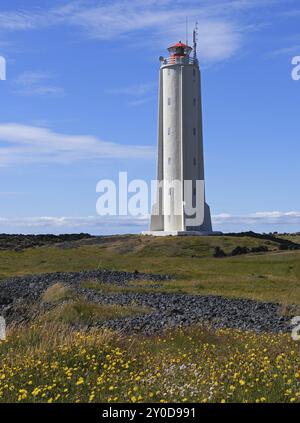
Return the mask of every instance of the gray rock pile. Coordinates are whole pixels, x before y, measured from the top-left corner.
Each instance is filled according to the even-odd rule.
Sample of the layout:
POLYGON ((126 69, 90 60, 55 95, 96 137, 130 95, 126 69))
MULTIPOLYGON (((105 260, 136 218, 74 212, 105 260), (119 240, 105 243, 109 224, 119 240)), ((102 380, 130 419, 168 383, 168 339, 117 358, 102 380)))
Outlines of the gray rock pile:
POLYGON ((290 318, 280 315, 280 305, 276 304, 243 299, 232 299, 216 296, 203 296, 154 292, 156 287, 161 287, 163 283, 172 277, 165 275, 144 274, 137 272, 123 272, 108 270, 97 270, 75 273, 56 273, 19 277, 0 282, 0 314, 7 318, 8 323, 30 321, 38 312, 38 308, 29 306, 39 304, 41 295, 50 286, 58 282, 71 287, 76 292, 90 301, 99 304, 139 305, 151 309, 150 313, 131 317, 106 321, 100 325, 126 333, 142 332, 149 335, 160 332, 165 329, 196 324, 207 324, 216 328, 232 328, 262 332, 285 332, 290 330, 290 318), (112 293, 82 287, 82 282, 88 280, 99 280, 105 284, 113 284, 119 286, 127 286, 129 281, 138 280, 153 281, 151 293, 137 292, 116 292, 112 293))

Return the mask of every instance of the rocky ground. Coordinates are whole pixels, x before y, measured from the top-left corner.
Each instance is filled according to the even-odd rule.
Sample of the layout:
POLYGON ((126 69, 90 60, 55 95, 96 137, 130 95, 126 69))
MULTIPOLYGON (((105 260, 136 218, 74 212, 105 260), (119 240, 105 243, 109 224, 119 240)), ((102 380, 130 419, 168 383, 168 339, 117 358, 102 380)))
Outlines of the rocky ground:
POLYGON ((208 324, 216 328, 223 328, 227 327, 260 332, 266 331, 276 333, 290 331, 290 318, 280 315, 280 304, 266 303, 243 299, 230 299, 214 296, 199 296, 183 294, 156 293, 155 289, 161 287, 165 281, 171 279, 171 276, 123 272, 103 270, 75 273, 57 273, 19 277, 0 282, 0 314, 6 318, 8 324, 13 324, 27 323, 51 306, 40 301, 43 292, 52 285, 58 282, 70 287, 77 293, 94 303, 128 305, 132 304, 144 306, 151 308, 151 312, 146 314, 107 321, 100 325, 126 333, 139 332, 150 334, 157 333, 167 328, 197 324, 208 324), (91 280, 100 280, 105 284, 112 284, 118 286, 127 286, 129 281, 135 281, 147 280, 152 289, 152 293, 136 292, 106 292, 82 287, 82 281, 91 280))
POLYGON ((92 238, 92 236, 85 233, 79 234, 73 234, 51 235, 46 234, 44 235, 18 235, 0 234, 0 250, 10 250, 21 251, 25 249, 30 248, 39 247, 49 245, 69 243, 73 243, 76 241, 88 239, 92 238))

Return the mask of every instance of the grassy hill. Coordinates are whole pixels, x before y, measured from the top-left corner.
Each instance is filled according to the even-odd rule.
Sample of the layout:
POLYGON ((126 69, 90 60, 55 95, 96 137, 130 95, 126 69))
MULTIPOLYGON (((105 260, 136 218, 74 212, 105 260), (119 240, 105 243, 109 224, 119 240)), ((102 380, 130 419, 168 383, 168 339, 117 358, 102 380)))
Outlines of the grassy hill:
MULTIPOLYGON (((119 317, 147 312, 133 303, 126 306, 90 303, 74 297, 71 289, 57 283, 44 292, 41 300, 55 305, 28 326, 9 327, 6 341, 0 343, 0 402, 162 402, 300 402, 300 363, 299 344, 293 341, 290 334, 261 333, 232 329, 216 329, 198 326, 175 329, 149 337, 139 333, 133 336, 96 327, 74 326, 70 323, 119 317)), ((300 304, 300 250, 288 250, 297 246, 273 237, 244 234, 232 236, 202 237, 159 238, 135 236, 119 236, 72 239, 35 239, 21 240, 21 249, 18 238, 12 239, 0 248, 0 279, 21 275, 48 272, 90 270, 103 268, 151 273, 170 274, 174 276, 154 291, 190 293, 202 295, 214 294, 230 297, 237 297, 300 304), (231 256, 233 251, 245 252, 244 248, 268 247, 266 252, 231 256), (222 258, 214 257, 216 247, 222 249, 227 256, 222 258)), ((122 290, 149 292, 153 289, 153 281, 137 280, 127 286, 107 285, 94 280, 85 280, 83 286, 115 293, 122 290)), ((297 242, 296 238, 286 236, 284 240, 297 242)))
MULTIPOLYGON (((183 237, 156 238, 130 235, 124 236, 97 237, 65 242, 53 245, 25 249, 20 251, 8 250, 0 250, 0 278, 5 279, 17 275, 63 271, 76 271, 103 268, 132 271, 136 270, 147 273, 162 273, 174 275, 174 280, 164 284, 163 291, 192 293, 201 295, 212 294, 233 297, 240 297, 279 302, 300 304, 300 251, 282 251, 279 242, 275 239, 262 239, 252 236, 183 237), (236 247, 256 248, 260 246, 267 247, 269 251, 265 253, 254 253, 222 258, 214 258, 215 247, 220 247, 226 254, 230 254, 236 247)), ((147 289, 146 281, 139 289, 147 289)))

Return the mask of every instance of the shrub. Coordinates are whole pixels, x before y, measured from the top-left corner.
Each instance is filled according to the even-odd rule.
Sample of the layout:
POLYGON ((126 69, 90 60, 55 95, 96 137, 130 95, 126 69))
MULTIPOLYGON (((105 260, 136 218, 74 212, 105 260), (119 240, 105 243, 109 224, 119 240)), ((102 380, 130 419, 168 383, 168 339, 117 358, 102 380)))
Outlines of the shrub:
POLYGON ((42 297, 42 301, 48 303, 56 303, 73 298, 74 297, 74 293, 72 289, 66 286, 61 283, 57 283, 53 285, 52 285, 43 293, 42 297))

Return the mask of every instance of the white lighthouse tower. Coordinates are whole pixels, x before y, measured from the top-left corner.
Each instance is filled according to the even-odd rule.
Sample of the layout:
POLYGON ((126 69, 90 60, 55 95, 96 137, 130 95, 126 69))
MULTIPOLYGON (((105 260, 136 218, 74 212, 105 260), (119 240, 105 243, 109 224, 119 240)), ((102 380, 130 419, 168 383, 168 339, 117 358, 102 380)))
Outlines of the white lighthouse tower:
POLYGON ((152 211, 150 229, 146 234, 159 236, 170 235, 208 235, 213 233, 209 206, 205 203, 204 172, 201 90, 201 79, 199 65, 196 52, 196 31, 194 31, 194 48, 180 42, 168 48, 169 58, 161 58, 159 93, 158 148, 157 185, 157 198, 152 211))

